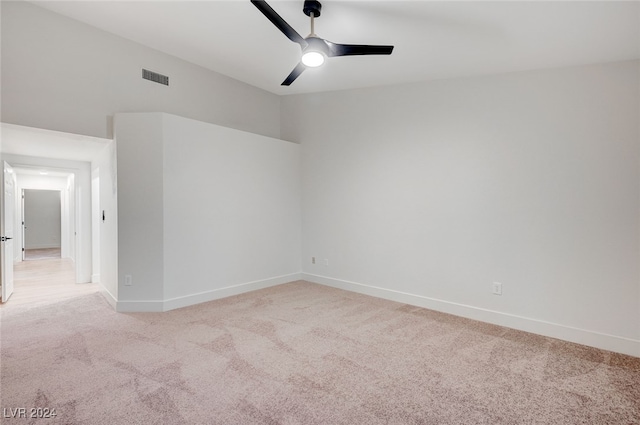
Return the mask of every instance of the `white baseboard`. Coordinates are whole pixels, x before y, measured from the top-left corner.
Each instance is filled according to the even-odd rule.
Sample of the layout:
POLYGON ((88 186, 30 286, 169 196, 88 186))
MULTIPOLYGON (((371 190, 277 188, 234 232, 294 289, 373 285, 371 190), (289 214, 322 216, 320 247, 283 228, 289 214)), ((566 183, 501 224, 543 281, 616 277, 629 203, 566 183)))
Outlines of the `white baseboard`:
POLYGON ((59 244, 37 244, 24 249, 27 249, 25 250, 44 249, 52 249, 54 248, 61 249, 61 245, 59 244))
POLYGON ((136 301, 124 301, 117 301, 115 308, 117 312, 125 313, 144 312, 163 312, 163 300, 136 301))
POLYGON ((279 276, 266 279, 233 285, 208 291, 162 300, 134 301, 117 301, 115 308, 117 312, 162 312, 215 300, 252 291, 282 284, 302 279, 300 272, 287 275, 279 276))
POLYGON ((284 275, 257 281, 249 282, 189 295, 168 299, 164 301, 164 311, 167 311, 188 306, 210 301, 269 287, 278 285, 302 279, 300 273, 293 273, 295 274, 284 275))
POLYGON ((115 297, 102 285, 100 284, 99 286, 100 292, 111 306, 117 311, 117 301, 115 297))
POLYGON ((580 329, 543 321, 451 302, 413 294, 322 276, 305 273, 301 273, 302 280, 385 299, 421 307, 523 331, 576 343, 633 356, 640 357, 640 340, 637 340, 580 329))
POLYGON ((92 274, 91 277, 91 283, 100 283, 100 274, 92 274))

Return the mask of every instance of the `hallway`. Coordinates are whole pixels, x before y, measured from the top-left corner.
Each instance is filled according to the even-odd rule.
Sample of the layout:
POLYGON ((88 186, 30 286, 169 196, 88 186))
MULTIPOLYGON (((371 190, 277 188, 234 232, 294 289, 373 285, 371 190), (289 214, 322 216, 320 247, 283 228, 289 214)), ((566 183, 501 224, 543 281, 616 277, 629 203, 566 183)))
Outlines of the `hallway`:
POLYGON ((1 304, 0 308, 10 308, 16 306, 39 306, 53 303, 98 291, 99 285, 94 283, 80 284, 75 284, 75 276, 74 263, 69 259, 54 258, 50 259, 23 261, 14 265, 14 292, 6 304, 1 304))

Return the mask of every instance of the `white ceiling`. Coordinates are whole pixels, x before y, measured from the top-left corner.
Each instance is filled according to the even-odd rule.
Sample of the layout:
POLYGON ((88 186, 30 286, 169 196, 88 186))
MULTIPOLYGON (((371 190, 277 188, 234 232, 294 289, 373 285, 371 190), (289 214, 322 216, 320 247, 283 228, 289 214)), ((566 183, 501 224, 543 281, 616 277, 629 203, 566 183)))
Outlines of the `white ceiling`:
MULTIPOLYGON (((567 1, 504 1, 498 2, 476 1, 323 1, 322 16, 316 20, 315 33, 333 42, 353 44, 393 44, 396 48, 391 56, 344 57, 332 58, 322 67, 305 71, 289 88, 279 85, 299 61, 300 48, 281 33, 247 0, 209 1, 113 1, 32 1, 43 7, 277 94, 306 93, 457 77, 559 67, 640 58, 640 2, 593 1, 589 2, 567 1)), ((268 3, 305 38, 309 32, 309 19, 302 11, 303 1, 272 1, 268 3)))

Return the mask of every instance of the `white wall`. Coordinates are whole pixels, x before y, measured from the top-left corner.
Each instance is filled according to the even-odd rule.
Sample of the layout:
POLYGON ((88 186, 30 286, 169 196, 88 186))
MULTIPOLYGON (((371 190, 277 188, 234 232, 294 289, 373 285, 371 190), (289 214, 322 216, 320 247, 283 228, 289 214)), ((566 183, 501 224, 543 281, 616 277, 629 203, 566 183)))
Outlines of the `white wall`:
POLYGON ((25 249, 61 248, 61 192, 49 190, 24 190, 24 197, 25 242, 24 243, 25 249))
POLYGON ((116 112, 139 112, 162 111, 279 138, 279 97, 241 82, 49 11, 27 2, 17 1, 2 1, 1 6, 1 98, 2 122, 106 138, 111 138, 111 119, 116 112), (169 87, 141 79, 142 68, 169 75, 169 87))
POLYGON ((162 113, 141 114, 116 114, 114 124, 117 158, 117 191, 118 207, 117 211, 118 251, 118 301, 146 301, 152 303, 162 302, 164 298, 163 293, 164 272, 163 257, 163 142, 162 113), (124 286, 125 275, 132 275, 133 286, 124 286))
POLYGON ((289 97, 283 98, 282 137, 302 143, 302 192, 303 276, 307 279, 632 354, 640 355, 640 206, 639 61, 590 66, 289 97), (503 283, 503 296, 491 295, 492 282, 503 283), (311 255, 322 261, 311 265, 311 255))
POLYGON ((118 310, 166 310, 298 279, 300 264, 300 170, 299 145, 258 135, 166 114, 118 114, 115 121, 118 171, 118 261, 119 270, 118 310), (126 274, 132 277, 132 286, 124 286, 126 274))
MULTIPOLYGON (((92 271, 91 250, 91 217, 90 190, 91 186, 90 175, 90 164, 87 162, 34 157, 8 154, 1 154, 0 158, 15 166, 55 168, 72 173, 76 184, 69 188, 69 195, 75 202, 68 202, 72 209, 69 213, 70 219, 75 226, 77 237, 69 244, 75 244, 75 248, 69 255, 76 260, 76 283, 86 283, 90 281, 92 271)), ((55 187, 41 186, 31 186, 23 177, 18 183, 19 189, 25 188, 38 189, 52 189, 55 187)), ((64 181, 65 189, 69 181, 64 181)))

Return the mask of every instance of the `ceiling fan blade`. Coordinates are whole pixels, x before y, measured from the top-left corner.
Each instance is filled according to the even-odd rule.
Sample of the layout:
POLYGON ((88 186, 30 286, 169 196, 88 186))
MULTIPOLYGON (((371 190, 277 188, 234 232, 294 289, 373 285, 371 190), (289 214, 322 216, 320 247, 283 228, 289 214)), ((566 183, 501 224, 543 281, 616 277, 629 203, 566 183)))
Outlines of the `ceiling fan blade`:
POLYGON ((328 56, 334 57, 335 56, 367 55, 390 55, 394 48, 394 46, 376 45, 354 45, 333 43, 326 40, 325 41, 329 48, 328 56))
POLYGON ((257 8, 284 34, 292 41, 299 44, 304 48, 307 46, 305 39, 301 36, 279 15, 263 0, 251 0, 251 3, 257 8))
POLYGON ((306 68, 306 67, 301 61, 293 70, 289 75, 282 83, 281 85, 285 86, 289 86, 293 81, 297 79, 300 75, 306 68))

